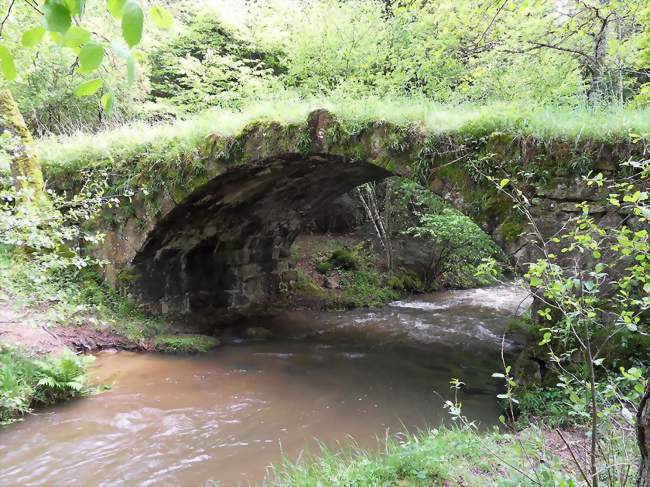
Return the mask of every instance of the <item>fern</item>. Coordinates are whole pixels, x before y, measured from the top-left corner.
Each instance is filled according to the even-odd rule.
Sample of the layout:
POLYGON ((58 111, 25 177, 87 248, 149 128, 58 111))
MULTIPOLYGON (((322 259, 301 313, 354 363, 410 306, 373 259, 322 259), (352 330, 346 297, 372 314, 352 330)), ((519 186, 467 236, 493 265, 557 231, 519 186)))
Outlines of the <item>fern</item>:
POLYGON ((17 348, 0 345, 0 425, 9 423, 21 416, 29 413, 35 405, 46 405, 83 395, 88 394, 91 390, 87 383, 86 376, 86 365, 92 358, 76 356, 70 353, 56 357, 34 358, 17 348))

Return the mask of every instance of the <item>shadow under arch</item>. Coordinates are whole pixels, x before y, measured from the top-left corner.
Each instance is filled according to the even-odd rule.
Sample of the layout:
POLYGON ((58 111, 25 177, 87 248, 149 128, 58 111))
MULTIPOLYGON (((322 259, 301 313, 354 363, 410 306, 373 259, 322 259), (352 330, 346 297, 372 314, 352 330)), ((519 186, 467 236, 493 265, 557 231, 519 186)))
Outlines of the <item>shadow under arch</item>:
POLYGON ((260 307, 277 294, 283 273, 288 269, 289 248, 298 235, 304 222, 312 218, 315 212, 321 211, 335 198, 366 182, 381 180, 395 174, 377 165, 330 154, 316 153, 307 155, 287 153, 233 167, 218 175, 188 196, 156 224, 133 259, 132 264, 136 274, 135 290, 154 312, 190 315, 194 318, 216 322, 227 320, 260 307))

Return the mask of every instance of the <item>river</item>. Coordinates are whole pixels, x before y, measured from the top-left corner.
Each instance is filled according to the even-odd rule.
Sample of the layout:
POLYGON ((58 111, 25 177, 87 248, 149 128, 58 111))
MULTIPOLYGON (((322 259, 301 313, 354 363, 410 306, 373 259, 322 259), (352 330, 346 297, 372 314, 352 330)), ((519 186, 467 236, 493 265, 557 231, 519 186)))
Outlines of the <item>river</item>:
MULTIPOLYGON (((462 396, 464 414, 484 426, 495 424, 501 411, 495 398, 501 384, 490 375, 501 368, 502 332, 525 295, 509 286, 463 291, 446 291, 397 302, 381 309, 323 313, 295 312, 251 324, 274 331, 272 341, 238 341, 201 356, 173 356, 124 352, 99 354, 91 369, 94 380, 112 386, 106 392, 38 412, 0 431, 0 486, 142 486, 153 485, 212 486, 261 485, 271 463, 279 463, 284 455, 293 461, 306 451, 317 453, 319 441, 334 449, 353 444, 366 448, 378 448, 387 433, 433 427, 448 419, 442 400, 450 397, 449 380, 457 377, 468 385, 462 396)), ((514 339, 503 341, 508 356, 519 347, 514 339)))

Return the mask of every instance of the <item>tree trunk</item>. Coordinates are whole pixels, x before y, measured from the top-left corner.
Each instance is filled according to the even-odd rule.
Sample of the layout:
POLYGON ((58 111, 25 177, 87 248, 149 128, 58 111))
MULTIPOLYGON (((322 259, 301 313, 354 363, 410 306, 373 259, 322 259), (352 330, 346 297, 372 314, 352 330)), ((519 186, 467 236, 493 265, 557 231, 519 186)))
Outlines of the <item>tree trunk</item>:
POLYGON ((637 439, 641 457, 639 465, 639 470, 636 482, 636 487, 650 487, 650 367, 648 370, 646 388, 637 412, 637 439))
POLYGON ((598 33, 595 34, 594 43, 594 48, 593 57, 590 68, 591 74, 591 82, 587 94, 588 100, 593 103, 604 95, 604 86, 605 62, 608 44, 609 16, 601 21, 601 27, 598 33))
POLYGON ((3 89, 0 93, 0 135, 2 139, 2 147, 9 155, 11 159, 10 164, 13 182, 17 190, 30 190, 31 195, 27 198, 36 200, 44 197, 44 184, 41 166, 31 134, 10 91, 3 89))

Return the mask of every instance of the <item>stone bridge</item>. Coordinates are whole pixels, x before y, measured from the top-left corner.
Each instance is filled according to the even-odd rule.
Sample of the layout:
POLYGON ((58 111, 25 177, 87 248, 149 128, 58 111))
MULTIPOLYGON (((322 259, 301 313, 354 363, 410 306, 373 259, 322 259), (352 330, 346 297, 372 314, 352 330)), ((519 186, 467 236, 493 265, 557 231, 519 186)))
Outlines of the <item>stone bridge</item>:
MULTIPOLYGON (((398 175, 415 178, 451 202, 481 225, 514 259, 528 253, 524 226, 509 200, 498 192, 484 174, 513 174, 534 204, 543 234, 551 236, 576 209, 576 202, 599 199, 598 195, 578 182, 577 160, 583 173, 593 169, 609 172, 616 171, 618 161, 628 157, 630 150, 602 142, 547 141, 496 132, 479 137, 460 134, 432 134, 415 125, 404 127, 380 121, 362 124, 346 124, 328 111, 316 110, 301 125, 262 121, 250 123, 236 137, 210 136, 181 162, 173 166, 133 161, 112 169, 112 185, 120 189, 128 179, 130 185, 149 188, 148 195, 139 194, 116 209, 106 210, 102 223, 108 236, 95 252, 110 263, 105 274, 113 286, 129 288, 156 312, 179 314, 216 322, 232 318, 235 314, 255 312, 276 295, 287 272, 290 247, 305 223, 337 197, 364 183, 398 175)), ((79 185, 83 177, 71 171, 52 171, 45 167, 52 186, 69 189, 79 185)))

